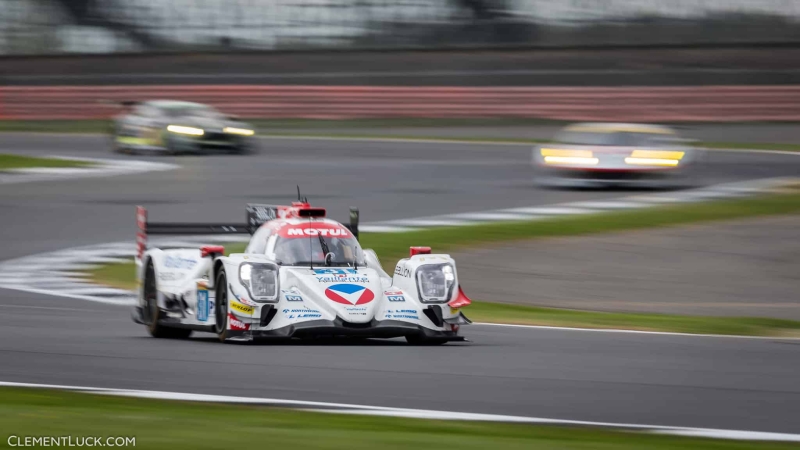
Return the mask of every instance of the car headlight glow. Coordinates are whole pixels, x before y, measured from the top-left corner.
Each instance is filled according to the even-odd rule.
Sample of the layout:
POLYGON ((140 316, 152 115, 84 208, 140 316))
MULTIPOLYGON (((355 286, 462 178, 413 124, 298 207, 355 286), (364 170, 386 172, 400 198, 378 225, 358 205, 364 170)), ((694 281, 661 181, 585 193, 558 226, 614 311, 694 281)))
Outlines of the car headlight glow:
POLYGON ((204 130, 198 128, 185 126, 173 125, 168 125, 167 130, 174 133, 181 134, 196 136, 201 136, 204 134, 204 130))
POLYGON ((224 133, 234 134, 246 136, 253 136, 254 134, 254 130, 241 128, 231 127, 225 127, 223 130, 224 133))
POLYGON ((544 159, 545 163, 552 164, 562 164, 587 165, 596 165, 600 162, 598 158, 576 157, 549 156, 548 156, 545 156, 544 159))
POLYGON ((588 158, 592 158, 594 153, 590 150, 577 150, 563 149, 541 148, 540 152, 543 157, 553 156, 556 157, 588 158))
POLYGON ((267 263, 254 263, 244 262, 239 267, 239 278, 240 282, 247 290, 251 298, 256 301, 276 301, 278 298, 278 268, 276 265, 267 263))
POLYGON ((450 300, 455 282, 455 275, 453 265, 447 264, 427 264, 418 267, 416 271, 417 284, 420 300, 426 303, 445 302, 450 300))
POLYGON ((540 153, 543 159, 546 164, 568 165, 596 165, 599 163, 599 159, 594 156, 591 150, 562 149, 546 148, 541 148, 540 153))
POLYGON ((683 151, 667 151, 645 150, 636 150, 631 153, 631 156, 625 158, 625 162, 630 165, 651 166, 673 167, 678 166, 685 154, 683 151))
POLYGON ((625 163, 630 165, 649 166, 675 167, 679 164, 679 160, 669 159, 643 158, 625 157, 625 163))

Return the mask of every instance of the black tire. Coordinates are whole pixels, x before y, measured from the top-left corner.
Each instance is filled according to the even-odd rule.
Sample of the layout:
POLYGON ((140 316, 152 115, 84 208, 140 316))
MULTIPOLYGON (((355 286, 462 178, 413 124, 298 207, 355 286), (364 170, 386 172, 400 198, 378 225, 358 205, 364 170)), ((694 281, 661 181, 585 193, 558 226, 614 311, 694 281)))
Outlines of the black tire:
POLYGON ((123 154, 121 153, 126 153, 126 149, 124 146, 120 145, 118 140, 119 138, 117 129, 115 125, 112 125, 111 129, 109 132, 111 147, 113 152, 123 154))
POLYGON ((165 153, 169 155, 176 156, 181 153, 176 149, 176 145, 173 138, 172 138, 167 134, 163 139, 163 144, 165 151, 165 153))
POLYGON ((157 304, 157 294, 154 265, 149 259, 146 268, 143 290, 145 303, 142 316, 146 324, 147 329, 151 336, 156 338, 177 339, 187 339, 191 334, 192 330, 188 329, 167 327, 159 324, 162 314, 157 304))
POLYGON ((227 330, 228 307, 227 277, 223 268, 217 276, 215 284, 215 331, 221 342, 225 343, 230 335, 228 328, 227 330))
POLYGON ((417 335, 409 335, 405 337, 406 341, 411 345, 426 346, 433 346, 445 344, 449 340, 442 338, 427 338, 417 335))

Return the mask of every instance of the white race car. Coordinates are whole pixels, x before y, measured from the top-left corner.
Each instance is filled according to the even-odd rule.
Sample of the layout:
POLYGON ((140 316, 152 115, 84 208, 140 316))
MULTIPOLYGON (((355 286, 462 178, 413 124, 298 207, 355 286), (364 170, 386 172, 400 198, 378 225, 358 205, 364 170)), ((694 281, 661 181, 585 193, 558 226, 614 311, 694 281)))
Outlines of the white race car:
POLYGON ((546 186, 582 187, 617 185, 626 185, 660 187, 690 187, 696 183, 697 168, 703 157, 702 151, 688 145, 689 141, 679 137, 674 130, 663 126, 642 124, 606 123, 580 123, 567 126, 553 138, 553 142, 535 147, 532 154, 532 163, 536 171, 536 182, 546 186))
POLYGON ((399 260, 392 277, 384 272, 374 251, 361 248, 358 241, 358 210, 351 210, 351 224, 347 226, 326 218, 324 209, 311 206, 303 199, 288 206, 247 204, 247 224, 205 224, 153 223, 147 221, 147 210, 137 207, 137 275, 139 294, 133 313, 134 322, 145 325, 153 337, 186 338, 194 331, 215 333, 221 341, 250 341, 271 338, 305 338, 343 336, 370 338, 404 338, 412 344, 435 344, 464 340, 459 331, 462 325, 471 323, 460 310, 471 303, 459 285, 455 261, 447 254, 430 254, 430 247, 411 247, 410 257, 399 260), (198 248, 163 249, 146 247, 148 234, 228 234, 247 233, 253 234, 244 252, 224 256, 224 247, 211 245, 198 248))

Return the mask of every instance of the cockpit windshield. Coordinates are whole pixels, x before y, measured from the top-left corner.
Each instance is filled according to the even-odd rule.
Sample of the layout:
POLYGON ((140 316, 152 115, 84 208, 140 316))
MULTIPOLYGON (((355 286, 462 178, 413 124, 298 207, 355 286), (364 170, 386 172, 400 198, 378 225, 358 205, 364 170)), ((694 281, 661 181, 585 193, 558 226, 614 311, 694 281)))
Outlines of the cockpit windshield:
POLYGON ((278 263, 287 266, 307 265, 326 266, 326 254, 330 254, 328 266, 343 267, 361 266, 365 265, 363 253, 357 241, 352 235, 345 237, 335 237, 318 235, 295 237, 278 236, 274 249, 275 257, 278 263))

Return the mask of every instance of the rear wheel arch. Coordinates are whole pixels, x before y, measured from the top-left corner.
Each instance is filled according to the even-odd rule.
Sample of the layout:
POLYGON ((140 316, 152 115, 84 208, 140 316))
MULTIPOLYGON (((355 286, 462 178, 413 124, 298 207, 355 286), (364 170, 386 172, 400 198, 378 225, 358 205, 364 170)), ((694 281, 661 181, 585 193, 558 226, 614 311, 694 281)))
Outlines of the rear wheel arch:
POLYGON ((172 328, 159 324, 162 315, 158 305, 158 289, 155 262, 149 255, 144 258, 144 274, 142 286, 143 310, 143 315, 148 331, 152 336, 157 338, 180 339, 187 339, 191 334, 192 330, 183 328, 172 328))

